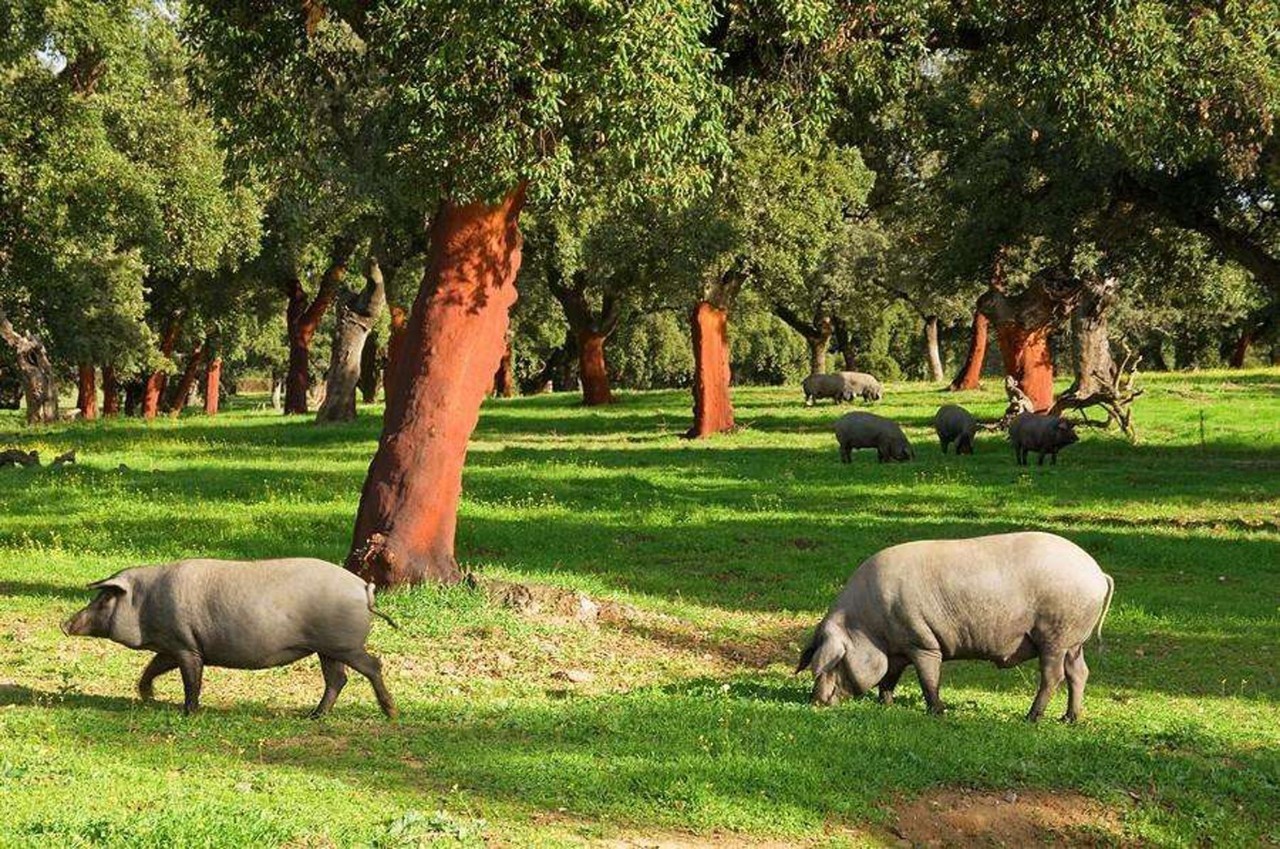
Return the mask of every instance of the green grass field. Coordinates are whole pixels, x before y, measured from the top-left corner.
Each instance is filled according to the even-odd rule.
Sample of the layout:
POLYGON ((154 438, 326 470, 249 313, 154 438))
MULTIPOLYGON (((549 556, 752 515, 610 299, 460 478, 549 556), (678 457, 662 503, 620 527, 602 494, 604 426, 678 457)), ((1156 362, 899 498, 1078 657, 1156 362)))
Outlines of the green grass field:
MULTIPOLYGON (((1088 431, 1051 467, 1019 469, 1001 435, 980 435, 975 457, 941 456, 929 425, 938 404, 957 399, 982 417, 1001 412, 1002 392, 947 396, 923 385, 893 385, 877 411, 903 422, 919 453, 916 463, 880 466, 869 451, 842 467, 828 426, 840 409, 802 407, 798 388, 735 390, 741 433, 692 444, 677 437, 689 422, 687 392, 626 393, 609 409, 583 410, 572 395, 488 402, 471 446, 458 534, 458 559, 483 574, 579 590, 610 605, 595 624, 549 608, 520 614, 469 590, 421 588, 383 599, 402 630, 375 625, 370 649, 382 656, 403 716, 393 725, 380 716, 367 683, 355 676, 328 719, 304 719, 323 688, 315 659, 265 672, 209 671, 200 715, 183 718, 176 674, 158 680, 159 704, 141 706, 132 687, 147 657, 104 641, 64 638, 57 623, 91 595, 82 585, 124 567, 185 557, 345 556, 362 478, 378 435, 380 409, 366 409, 352 426, 321 428, 249 404, 216 419, 76 424, 32 432, 5 413, 3 445, 80 453, 77 466, 0 471, 0 846, 418 846, 426 843, 683 845, 766 842, 893 845, 936 814, 945 832, 949 805, 966 792, 1071 809, 1036 835, 1061 842, 1250 845, 1280 844, 1280 371, 1146 376, 1135 446, 1111 432, 1088 431), (893 543, 1027 528, 1054 530, 1084 545, 1117 581, 1103 650, 1092 644, 1085 721, 1076 727, 1022 721, 1035 689, 1035 663, 1002 672, 984 663, 948 663, 942 677, 947 716, 927 716, 911 672, 891 708, 864 699, 825 710, 808 706, 809 679, 790 674, 803 640, 859 560, 893 543)), ((988 810, 1017 814, 1021 801, 988 810)))

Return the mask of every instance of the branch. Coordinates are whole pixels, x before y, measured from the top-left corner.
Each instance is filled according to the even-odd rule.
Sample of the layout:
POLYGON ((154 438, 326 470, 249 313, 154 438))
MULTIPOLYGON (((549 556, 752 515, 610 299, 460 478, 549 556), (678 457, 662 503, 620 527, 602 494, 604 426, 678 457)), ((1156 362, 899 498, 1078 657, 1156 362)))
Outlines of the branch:
POLYGON ((818 329, 815 324, 806 322, 788 306, 776 300, 773 305, 773 311, 777 317, 806 338, 813 338, 820 335, 818 329))

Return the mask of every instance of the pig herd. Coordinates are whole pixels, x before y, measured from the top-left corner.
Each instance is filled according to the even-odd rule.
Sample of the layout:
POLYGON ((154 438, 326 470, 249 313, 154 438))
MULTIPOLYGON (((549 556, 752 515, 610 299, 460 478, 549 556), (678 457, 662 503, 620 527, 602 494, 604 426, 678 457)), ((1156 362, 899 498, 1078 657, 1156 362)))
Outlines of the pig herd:
MULTIPOLYGON (((1064 679, 1069 687, 1065 722, 1079 718, 1088 671, 1083 648, 1090 635, 1099 634, 1113 595, 1113 581, 1083 549, 1060 536, 1025 531, 970 539, 916 541, 886 548, 862 562, 816 628, 796 667, 814 674, 812 702, 825 705, 877 689, 882 703, 891 704, 897 681, 908 666, 915 668, 929 713, 943 712, 938 693, 941 663, 953 659, 984 659, 1004 669, 1038 656, 1041 681, 1027 719, 1037 720, 1064 679)), ((182 677, 185 712, 198 709, 205 666, 257 669, 286 665, 313 654, 318 655, 325 689, 311 716, 321 716, 333 706, 352 668, 370 681, 382 712, 394 718, 397 709, 382 677, 382 663, 365 649, 374 616, 386 617, 374 605, 374 585, 333 564, 305 557, 251 562, 192 559, 164 565, 128 569, 90 585, 97 597, 62 624, 67 635, 105 638, 132 649, 154 653, 136 685, 142 700, 151 700, 154 678, 176 669, 182 677)), ((881 462, 913 460, 915 453, 899 425, 886 418, 858 410, 844 415, 834 424, 842 461, 850 463, 854 449, 874 448, 881 462)), ((1014 419, 1008 432, 1019 464, 1025 465, 1030 451, 1055 462, 1058 449, 1077 441, 1070 423, 1058 418, 1025 414, 1014 419)), ((821 398, 880 400, 884 389, 873 376, 854 371, 812 376, 803 382, 807 405, 821 398)), ((953 443, 957 454, 972 454, 979 424, 967 410, 951 403, 940 408, 933 421, 944 454, 953 443)))

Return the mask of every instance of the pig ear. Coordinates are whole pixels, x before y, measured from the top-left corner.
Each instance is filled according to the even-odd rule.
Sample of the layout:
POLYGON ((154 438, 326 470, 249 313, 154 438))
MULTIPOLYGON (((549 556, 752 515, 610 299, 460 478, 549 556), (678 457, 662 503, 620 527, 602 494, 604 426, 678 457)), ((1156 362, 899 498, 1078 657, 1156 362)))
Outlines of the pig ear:
POLYGON ((881 681, 888 669, 888 656, 861 631, 851 633, 847 650, 843 656, 847 672, 857 688, 859 695, 869 690, 881 681))
POLYGON ((807 667, 812 670, 815 677, 828 673, 844 656, 847 648, 846 639, 830 633, 825 629, 819 629, 810 645, 802 655, 797 673, 807 667))
POLYGON ((89 584, 88 583, 87 588, 101 590, 114 589, 122 593, 128 593, 129 587, 126 579, 119 575, 115 575, 89 584))

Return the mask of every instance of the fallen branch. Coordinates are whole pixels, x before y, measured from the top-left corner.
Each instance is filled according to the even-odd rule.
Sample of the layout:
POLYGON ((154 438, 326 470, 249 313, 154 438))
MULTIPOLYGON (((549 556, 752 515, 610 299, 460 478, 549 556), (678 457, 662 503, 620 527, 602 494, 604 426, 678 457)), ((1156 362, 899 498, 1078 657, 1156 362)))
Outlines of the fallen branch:
POLYGON ((1114 421, 1131 440, 1137 439, 1132 419, 1132 406, 1134 401, 1143 394, 1143 389, 1134 387, 1141 355, 1126 349, 1122 364, 1109 375, 1094 372, 1094 376, 1103 387, 1081 398, 1070 390, 1059 397, 1050 411, 1050 415, 1058 415, 1070 409, 1078 412, 1084 426, 1107 428, 1114 421), (1101 422, 1088 418, 1087 409, 1100 406, 1107 414, 1107 419, 1101 422))

